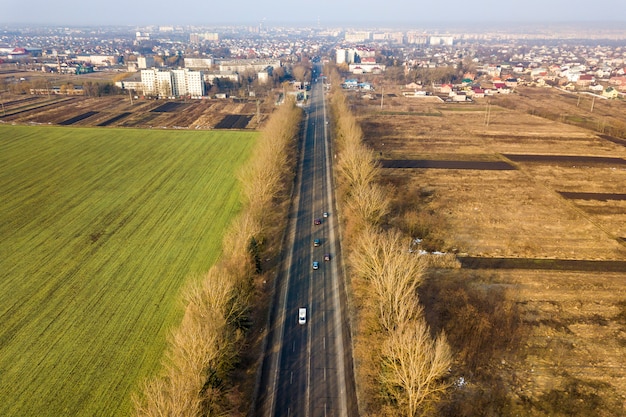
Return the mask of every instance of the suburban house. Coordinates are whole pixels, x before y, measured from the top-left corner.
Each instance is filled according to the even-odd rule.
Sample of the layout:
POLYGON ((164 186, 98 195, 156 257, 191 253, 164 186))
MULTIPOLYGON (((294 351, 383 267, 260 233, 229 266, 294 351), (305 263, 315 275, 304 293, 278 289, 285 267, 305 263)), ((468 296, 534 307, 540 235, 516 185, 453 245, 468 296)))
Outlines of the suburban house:
POLYGON ((581 74, 576 82, 576 85, 579 86, 584 87, 589 86, 593 83, 595 82, 595 78, 593 75, 589 74, 581 74))
POLYGON ((619 95, 619 91, 612 87, 609 87, 602 92, 602 96, 610 99, 614 99, 618 97, 619 95))

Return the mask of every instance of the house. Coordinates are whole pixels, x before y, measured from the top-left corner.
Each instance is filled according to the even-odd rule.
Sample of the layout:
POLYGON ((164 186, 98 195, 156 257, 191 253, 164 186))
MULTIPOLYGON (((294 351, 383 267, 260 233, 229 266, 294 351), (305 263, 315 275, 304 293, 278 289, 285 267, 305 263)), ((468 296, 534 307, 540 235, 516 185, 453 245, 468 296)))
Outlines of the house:
POLYGON ((451 84, 442 84, 440 90, 441 93, 447 94, 451 93, 453 89, 453 85, 451 84))
POLYGON ((518 79, 516 78, 509 78, 505 80, 505 83, 506 87, 510 88, 514 88, 518 86, 518 79))
POLYGON ((456 93, 452 93, 451 96, 453 102, 461 102, 470 101, 466 93, 464 92, 460 92, 456 93))
POLYGON ((472 88, 471 93, 472 97, 477 98, 484 98, 485 96, 485 90, 481 88, 477 87, 473 87, 475 88, 472 88))
POLYGON ((612 87, 609 87, 602 92, 602 96, 607 98, 609 99, 613 99, 617 98, 619 94, 618 90, 612 87))
POLYGON ((576 85, 579 86, 585 87, 590 85, 595 82, 595 78, 593 75, 589 74, 581 74, 576 82, 576 85))

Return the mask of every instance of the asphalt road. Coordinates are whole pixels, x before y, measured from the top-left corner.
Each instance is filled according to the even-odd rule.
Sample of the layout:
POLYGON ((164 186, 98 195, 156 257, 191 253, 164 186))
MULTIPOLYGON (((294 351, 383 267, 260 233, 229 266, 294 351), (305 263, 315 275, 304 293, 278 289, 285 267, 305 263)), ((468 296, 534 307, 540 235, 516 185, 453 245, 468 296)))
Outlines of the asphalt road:
POLYGON ((357 416, 350 346, 343 303, 345 297, 343 279, 341 274, 337 226, 332 189, 330 144, 327 139, 329 134, 322 81, 318 78, 319 82, 313 82, 309 99, 295 199, 287 241, 288 250, 285 255, 285 266, 277 284, 275 305, 270 319, 270 328, 256 406, 256 415, 266 417, 348 417, 357 416), (305 324, 298 323, 299 308, 307 308, 307 319, 305 324), (320 247, 313 246, 314 239, 321 239, 320 247), (319 263, 319 269, 313 270, 312 265, 315 260, 319 263), (324 262, 324 254, 330 254, 332 260, 324 262), (321 219, 321 225, 313 224, 316 218, 321 219), (327 218, 323 217, 324 212, 330 213, 327 218))

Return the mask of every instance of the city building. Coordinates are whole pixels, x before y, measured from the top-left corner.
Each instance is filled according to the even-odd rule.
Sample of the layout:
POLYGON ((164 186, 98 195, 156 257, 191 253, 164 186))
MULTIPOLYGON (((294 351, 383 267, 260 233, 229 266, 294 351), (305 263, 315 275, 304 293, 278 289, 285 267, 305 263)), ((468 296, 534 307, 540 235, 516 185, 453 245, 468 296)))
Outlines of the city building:
POLYGON ((199 97, 205 95, 205 90, 204 77, 202 71, 192 71, 188 69, 182 69, 166 71, 161 71, 157 69, 147 69, 141 71, 141 79, 144 95, 162 97, 179 97, 184 96, 199 97))
POLYGON ((184 64, 185 68, 194 69, 199 69, 208 70, 212 67, 213 63, 213 58, 209 58, 205 57, 204 58, 196 57, 184 57, 184 64))

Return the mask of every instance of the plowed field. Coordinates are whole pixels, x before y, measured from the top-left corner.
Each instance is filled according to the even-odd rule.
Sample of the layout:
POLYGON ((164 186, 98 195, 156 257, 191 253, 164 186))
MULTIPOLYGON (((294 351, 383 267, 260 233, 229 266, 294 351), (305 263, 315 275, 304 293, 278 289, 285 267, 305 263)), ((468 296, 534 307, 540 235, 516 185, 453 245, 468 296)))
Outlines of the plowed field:
POLYGON ((38 124, 148 128, 209 129, 258 129, 272 109, 265 106, 260 107, 261 112, 257 114, 257 101, 243 102, 235 102, 231 99, 215 100, 193 100, 181 101, 159 100, 131 100, 126 96, 101 97, 97 98, 54 96, 45 96, 3 96, 3 110, 0 114, 0 122, 8 122, 22 124, 38 124))

